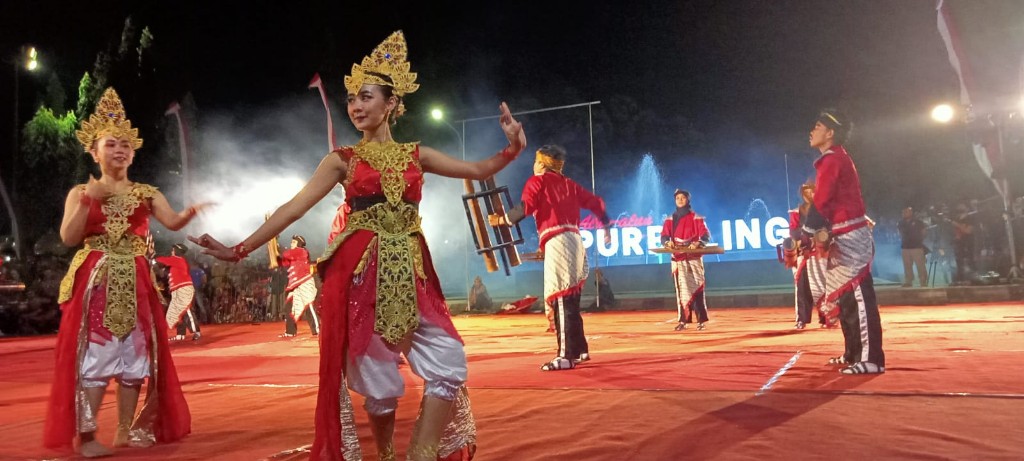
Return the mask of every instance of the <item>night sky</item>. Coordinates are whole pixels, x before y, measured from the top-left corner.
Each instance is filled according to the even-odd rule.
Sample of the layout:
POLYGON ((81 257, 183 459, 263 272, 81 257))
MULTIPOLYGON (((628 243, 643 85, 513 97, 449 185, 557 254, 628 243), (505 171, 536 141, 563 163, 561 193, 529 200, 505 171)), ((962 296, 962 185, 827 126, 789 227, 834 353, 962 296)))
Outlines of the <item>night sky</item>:
MULTIPOLYGON (((393 30, 404 29, 421 89, 405 102, 410 111, 405 134, 431 144, 450 144, 451 138, 419 122, 434 104, 444 105, 454 119, 494 114, 501 99, 518 111, 600 100, 595 110, 595 146, 599 169, 634 168, 638 154, 652 152, 670 182, 737 183, 788 160, 796 182, 805 179, 815 154, 807 148, 807 133, 819 108, 837 105, 853 117, 859 128, 851 147, 862 176, 869 208, 887 214, 908 203, 920 206, 967 197, 986 197, 995 193, 973 162, 962 125, 940 127, 928 121, 927 112, 936 102, 956 100, 958 86, 936 27, 934 0, 875 1, 711 1, 582 2, 578 1, 516 2, 306 2, 217 1, 195 2, 4 2, 0 9, 3 56, 11 56, 21 43, 39 47, 46 69, 54 72, 72 100, 81 74, 91 68, 97 52, 118 42, 126 16, 151 30, 155 40, 147 65, 153 72, 145 107, 160 108, 190 92, 201 113, 231 114, 243 121, 248 114, 294 99, 315 100, 305 86, 314 72, 322 74, 334 99, 339 132, 352 131, 340 105, 341 80, 350 67, 393 30)), ((993 74, 985 86, 1004 99, 1019 99, 1024 1, 951 0, 968 43, 979 51, 979 75, 993 74)), ((525 119, 532 146, 539 146, 568 129, 551 119, 525 119)), ((39 76, 21 76, 22 119, 30 116, 46 84, 39 76)), ((10 108, 11 71, 0 75, 0 102, 10 108)), ((10 144, 10 109, 0 114, 4 152, 10 144)))

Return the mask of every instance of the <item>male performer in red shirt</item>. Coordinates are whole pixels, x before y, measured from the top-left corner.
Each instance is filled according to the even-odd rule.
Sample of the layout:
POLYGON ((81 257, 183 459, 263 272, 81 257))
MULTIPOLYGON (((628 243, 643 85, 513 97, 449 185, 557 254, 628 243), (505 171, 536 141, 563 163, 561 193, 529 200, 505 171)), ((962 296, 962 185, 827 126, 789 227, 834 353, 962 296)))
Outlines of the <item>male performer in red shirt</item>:
POLYGON ((882 348, 882 333, 878 308, 870 268, 874 252, 874 243, 861 192, 859 177, 851 157, 842 145, 848 140, 853 125, 849 120, 833 109, 826 109, 820 113, 813 129, 809 135, 810 146, 818 149, 822 154, 814 163, 816 175, 813 206, 803 226, 804 231, 813 234, 819 257, 831 258, 825 277, 826 291, 821 310, 828 317, 838 316, 845 339, 844 356, 832 358, 829 363, 846 365, 840 370, 844 374, 871 374, 885 372, 885 357, 882 348))
POLYGON ((566 153, 561 146, 547 145, 537 150, 534 167, 534 176, 527 181, 522 194, 522 203, 503 216, 491 215, 491 225, 513 225, 528 216, 533 216, 537 225, 541 251, 544 255, 544 301, 553 308, 558 346, 557 355, 540 368, 545 371, 571 369, 590 358, 580 313, 580 295, 589 272, 586 254, 579 231, 580 209, 589 209, 604 225, 604 240, 610 241, 608 230, 610 222, 602 199, 562 174, 566 153))
POLYGON ((155 261, 168 267, 169 271, 168 289, 171 294, 171 300, 166 313, 166 322, 169 327, 177 324, 177 335, 171 339, 180 340, 185 338, 186 327, 193 332, 193 340, 198 340, 201 336, 200 328, 192 308, 195 293, 187 260, 183 257, 187 252, 187 247, 181 243, 173 245, 170 256, 157 257, 155 261))
POLYGON ((286 288, 286 301, 291 303, 291 313, 286 319, 286 331, 281 337, 293 337, 297 332, 297 322, 303 315, 308 307, 309 311, 308 322, 313 336, 319 335, 319 319, 313 304, 317 294, 317 288, 310 269, 310 259, 309 254, 305 247, 307 243, 302 235, 293 235, 291 243, 291 248, 279 255, 279 263, 288 270, 288 284, 286 288))

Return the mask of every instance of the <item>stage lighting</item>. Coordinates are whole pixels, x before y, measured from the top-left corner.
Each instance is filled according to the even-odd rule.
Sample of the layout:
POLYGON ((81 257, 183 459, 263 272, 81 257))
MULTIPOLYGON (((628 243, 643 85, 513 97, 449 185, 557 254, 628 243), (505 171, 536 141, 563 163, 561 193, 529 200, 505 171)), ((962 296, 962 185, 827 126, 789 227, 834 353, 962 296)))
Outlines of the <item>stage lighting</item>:
POLYGON ((940 123, 949 123, 953 118, 955 114, 955 111, 951 105, 947 104, 939 104, 932 109, 931 114, 932 119, 940 123))

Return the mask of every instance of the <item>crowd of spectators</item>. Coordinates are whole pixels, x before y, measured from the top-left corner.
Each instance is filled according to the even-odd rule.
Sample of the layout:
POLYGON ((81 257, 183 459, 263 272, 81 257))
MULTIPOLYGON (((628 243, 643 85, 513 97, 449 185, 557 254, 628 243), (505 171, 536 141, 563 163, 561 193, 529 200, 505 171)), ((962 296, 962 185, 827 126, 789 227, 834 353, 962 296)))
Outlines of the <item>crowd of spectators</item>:
MULTIPOLYGON (((196 314, 202 324, 276 321, 285 319, 285 290, 287 275, 284 268, 271 269, 264 263, 228 264, 195 253, 188 255, 194 287, 196 291, 195 304, 196 314)), ((57 245, 37 245, 18 260, 10 240, 0 241, 0 336, 46 334, 55 333, 59 326, 60 312, 57 301, 61 283, 73 255, 72 251, 57 245)), ((166 291, 167 271, 163 265, 154 264, 154 276, 166 299, 170 296, 166 291)))
MULTIPOLYGON (((903 216, 879 217, 874 230, 876 244, 881 248, 901 248, 903 254, 908 254, 907 247, 916 237, 915 232, 908 233, 907 229, 917 229, 916 225, 908 225, 908 221, 923 224, 924 232, 923 247, 927 263, 928 286, 987 284, 1020 280, 1024 261, 1024 197, 1015 198, 1008 213, 1004 213, 1003 201, 998 196, 983 200, 964 200, 950 204, 942 203, 923 208, 905 208, 903 216), (1012 227, 1017 264, 1016 270, 1012 267, 1010 243, 1007 233, 1007 221, 1012 227), (906 215, 908 209, 910 214, 909 221, 906 215)), ((914 278, 914 271, 899 274, 905 286, 910 285, 914 278)))

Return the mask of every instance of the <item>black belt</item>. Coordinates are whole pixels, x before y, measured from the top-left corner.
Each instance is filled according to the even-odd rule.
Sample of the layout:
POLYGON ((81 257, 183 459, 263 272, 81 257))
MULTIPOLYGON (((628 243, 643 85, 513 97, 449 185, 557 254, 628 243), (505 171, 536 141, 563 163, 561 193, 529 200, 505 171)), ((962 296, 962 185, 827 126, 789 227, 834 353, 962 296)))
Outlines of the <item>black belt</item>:
MULTIPOLYGON (((377 195, 371 196, 353 197, 348 200, 349 206, 353 212, 365 210, 375 205, 388 202, 385 196, 377 195)), ((418 203, 415 203, 402 200, 406 203, 418 209, 418 203)))

